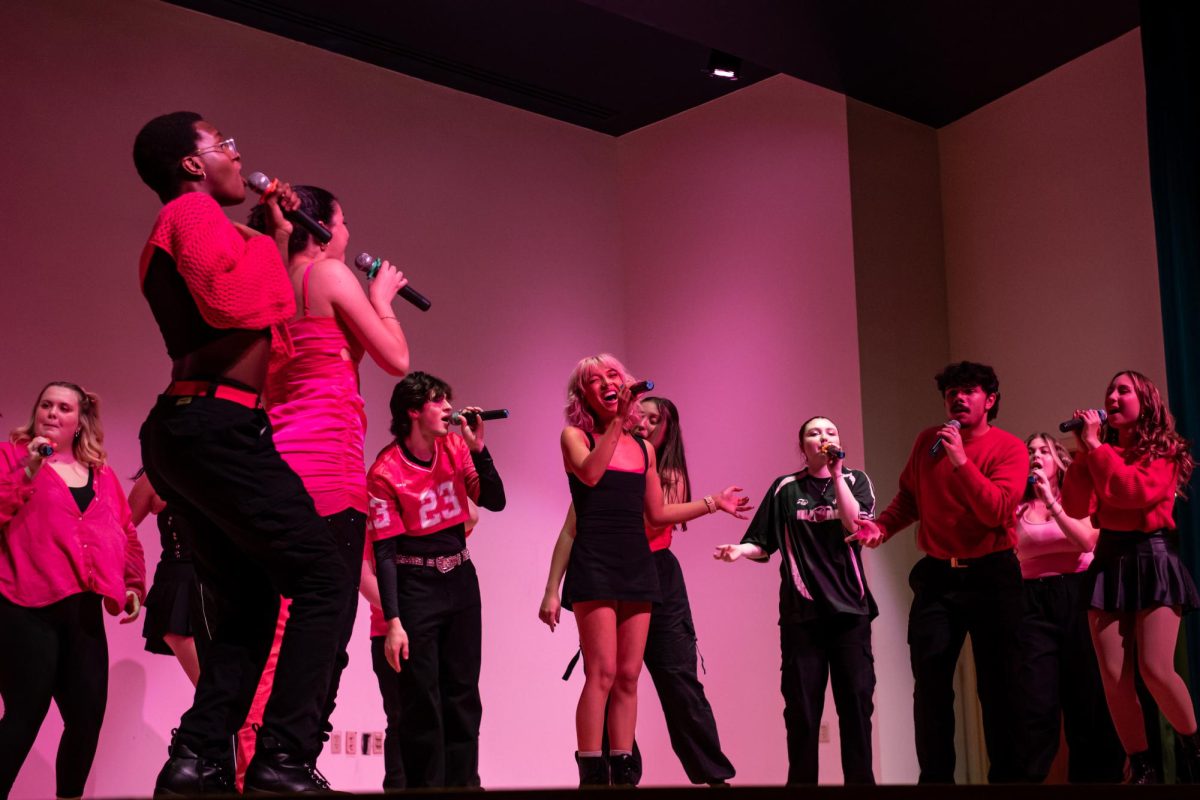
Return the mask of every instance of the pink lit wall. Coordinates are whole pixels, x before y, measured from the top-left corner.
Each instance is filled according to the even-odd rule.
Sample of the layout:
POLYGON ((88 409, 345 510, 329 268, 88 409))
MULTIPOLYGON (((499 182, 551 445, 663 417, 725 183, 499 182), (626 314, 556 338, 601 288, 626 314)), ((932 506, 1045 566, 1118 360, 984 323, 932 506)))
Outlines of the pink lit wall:
POLYGON ((1004 398, 999 423, 1021 436, 1049 428, 1077 408, 1100 406, 1107 381, 1118 370, 1134 367, 1166 386, 1145 124, 1145 93, 1139 33, 1135 30, 938 131, 940 157, 951 356, 992 361, 1001 377, 1004 398))

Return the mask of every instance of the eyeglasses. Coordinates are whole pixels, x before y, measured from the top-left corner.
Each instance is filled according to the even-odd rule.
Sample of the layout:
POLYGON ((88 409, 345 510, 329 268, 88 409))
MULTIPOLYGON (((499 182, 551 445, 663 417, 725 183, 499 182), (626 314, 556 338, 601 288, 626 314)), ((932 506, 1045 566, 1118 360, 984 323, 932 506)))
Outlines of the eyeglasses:
POLYGON ((237 153, 237 149, 234 138, 227 138, 215 144, 214 146, 194 151, 191 155, 199 155, 210 152, 221 151, 228 155, 232 155, 237 153))

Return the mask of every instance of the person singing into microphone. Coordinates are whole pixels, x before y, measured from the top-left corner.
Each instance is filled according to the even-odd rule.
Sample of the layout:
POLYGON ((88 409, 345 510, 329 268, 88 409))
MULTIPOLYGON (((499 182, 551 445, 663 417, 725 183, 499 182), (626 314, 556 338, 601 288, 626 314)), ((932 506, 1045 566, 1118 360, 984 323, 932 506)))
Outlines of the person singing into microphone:
MULTIPOLYGON (((679 561, 670 550, 676 525, 646 526, 646 534, 657 572, 662 599, 652 610, 643 659, 658 693, 673 748, 691 782, 697 784, 722 785, 735 775, 734 768, 722 750, 713 713, 697 675, 697 642, 688 595, 679 561)), ((640 401, 640 419, 633 431, 654 449, 664 502, 685 503, 693 499, 676 404, 664 397, 646 397, 640 401)), ((560 588, 576 533, 575 511, 573 505, 553 554, 549 578, 538 617, 553 631, 560 621, 561 605, 560 588)), ((633 746, 633 782, 636 786, 641 774, 640 750, 633 746)))
POLYGON ((1016 516, 1016 548, 1024 584, 1025 614, 1021 628, 1022 686, 1025 702, 1022 742, 1030 781, 1044 782, 1060 746, 1060 731, 1065 733, 1069 753, 1068 780, 1073 783, 1119 783, 1123 778, 1124 755, 1106 707, 1086 612, 1091 580, 1087 572, 1098 533, 1088 520, 1067 516, 1061 501, 1061 484, 1072 457, 1050 433, 1035 433, 1026 439, 1030 468, 1030 482, 1016 516))
POLYGON ((721 510, 740 518, 748 502, 735 485, 701 500, 666 503, 653 450, 634 434, 640 409, 629 389, 635 383, 625 367, 609 353, 582 359, 571 372, 567 387, 566 426, 560 442, 578 528, 566 569, 562 606, 575 613, 581 642, 585 679, 576 714, 577 754, 581 786, 633 784, 635 765, 632 755, 637 705, 637 684, 643 660, 652 604, 662 600, 657 571, 646 534, 646 526, 672 526, 721 510), (601 752, 606 706, 608 711, 609 760, 601 752))
POLYGON ((193 705, 183 716, 155 788, 156 794, 232 793, 232 739, 248 711, 271 644, 282 595, 291 599, 291 614, 281 647, 273 690, 263 716, 255 756, 246 773, 247 790, 283 793, 326 790, 329 786, 314 766, 321 747, 321 721, 343 622, 349 576, 327 527, 300 479, 275 450, 270 421, 260 402, 272 344, 271 327, 292 318, 296 306, 284 261, 293 227, 286 214, 295 211, 300 201, 286 184, 269 186, 262 199, 268 209, 267 235, 230 221, 220 209, 244 201, 241 158, 234 141, 194 112, 175 112, 148 121, 135 138, 133 155, 138 174, 163 203, 140 262, 141 286, 172 360, 172 379, 141 428, 143 465, 154 489, 193 532, 193 556, 197 574, 217 607, 211 646, 203 658, 193 705))
POLYGON ((0 629, 5 652, 0 658, 0 697, 4 702, 0 724, 0 798, 7 798, 20 769, 54 700, 64 725, 55 766, 58 798, 80 798, 94 759, 107 701, 109 662, 102 606, 110 615, 126 612, 121 624, 135 621, 145 595, 145 561, 121 483, 106 462, 97 396, 72 383, 55 381, 42 389, 27 423, 12 432, 11 441, 0 444, 0 629))
POLYGON ((779 604, 782 660, 782 688, 789 763, 787 784, 817 784, 819 731, 827 683, 831 684, 840 727, 842 767, 846 784, 873 784, 871 735, 875 676, 870 625, 879 612, 865 580, 860 543, 846 538, 873 515, 875 502, 871 481, 863 471, 845 468, 838 429, 829 418, 818 416, 803 422, 798 438, 806 466, 800 471, 781 476, 772 483, 740 544, 727 544, 717 547, 713 557, 731 563, 743 557, 763 562, 779 550, 781 583, 779 604))
POLYGON ((954 783, 955 759, 954 673, 966 635, 971 636, 989 762, 989 783, 1024 781, 1026 773, 1018 755, 1020 645, 1018 636, 1023 610, 1022 577, 1012 544, 1016 509, 1027 483, 1028 457, 1021 439, 990 424, 999 410, 999 381, 991 366, 966 361, 950 365, 935 377, 949 423, 920 432, 901 475, 899 493, 876 521, 862 520, 857 536, 872 548, 919 520, 917 544, 926 554, 913 568, 908 580, 914 592, 908 631, 914 686, 915 736, 921 783, 954 783))
POLYGON ((448 383, 416 370, 397 383, 390 402, 394 441, 379 454, 368 473, 369 523, 385 635, 373 644, 375 668, 385 697, 398 699, 397 708, 388 703, 388 732, 396 732, 402 770, 389 768, 389 779, 407 784, 388 788, 479 787, 478 744, 482 708, 478 685, 481 661, 481 604, 476 569, 465 541, 471 501, 490 511, 502 511, 506 503, 504 487, 484 443, 484 422, 478 415, 463 423, 461 434, 450 432, 452 391, 448 383), (392 673, 384 674, 380 662, 385 660, 392 673))
MULTIPOLYGON (((365 350, 386 373, 402 378, 409 369, 409 346, 391 305, 398 290, 407 283, 400 272, 385 262, 365 293, 345 261, 350 236, 342 207, 335 196, 319 186, 293 186, 302 211, 326 226, 333 238, 322 244, 304 227, 295 225, 288 242, 288 270, 297 309, 295 317, 277 325, 263 398, 273 429, 276 449, 298 475, 335 538, 349 578, 341 622, 338 653, 322 717, 322 730, 326 737, 342 672, 349 661, 347 647, 354 626, 367 513, 366 469, 363 452, 366 420, 357 371, 365 350)), ((259 723, 273 683, 274 663, 289 611, 284 603, 274 646, 249 715, 239 734, 239 765, 247 764, 254 751, 254 725, 259 723)), ((258 204, 249 216, 249 227, 265 232, 269 225, 269 207, 258 204)))
POLYGON ((1181 562, 1172 509, 1189 482, 1194 465, 1189 443, 1175 430, 1175 421, 1156 387, 1144 374, 1125 370, 1112 377, 1105 395, 1106 424, 1095 410, 1078 410, 1073 416, 1084 424, 1075 430, 1078 451, 1064 478, 1062 506, 1070 517, 1089 516, 1100 531, 1091 568, 1094 583, 1089 599, 1089 623, 1112 720, 1130 761, 1130 783, 1147 784, 1162 782, 1156 765, 1151 762, 1141 709, 1135 690, 1135 669, 1141 676, 1163 715, 1182 739, 1185 766, 1193 781, 1200 781, 1200 739, 1194 707, 1186 684, 1173 667, 1181 614, 1200 608, 1200 596, 1186 566, 1181 562))

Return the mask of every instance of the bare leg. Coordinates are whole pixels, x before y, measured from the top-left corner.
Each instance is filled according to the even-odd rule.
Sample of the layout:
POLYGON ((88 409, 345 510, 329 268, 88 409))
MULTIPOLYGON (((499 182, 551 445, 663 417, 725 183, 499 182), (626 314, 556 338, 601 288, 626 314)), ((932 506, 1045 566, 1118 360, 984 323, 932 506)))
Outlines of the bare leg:
POLYGON ((617 622, 616 637, 617 641, 615 674, 610 696, 608 730, 611 749, 631 751, 633 746, 637 713, 637 694, 638 680, 641 672, 650 620, 650 604, 646 602, 618 602, 617 607, 617 622))
POLYGON ((1177 607, 1162 606, 1137 613, 1135 630, 1138 647, 1139 670, 1146 685, 1166 719, 1178 733, 1189 735, 1197 731, 1197 721, 1187 686, 1181 677, 1174 669, 1174 659, 1181 613, 1177 607))
POLYGON ((1135 659, 1133 649, 1135 639, 1133 615, 1091 609, 1088 613, 1089 623, 1106 698, 1115 728, 1126 753, 1139 753, 1148 749, 1142 710, 1136 694, 1135 681, 1135 659))
POLYGON ((576 602, 573 607, 580 636, 585 678, 576 713, 577 744, 579 752, 599 752, 602 748, 605 707, 614 683, 617 667, 617 614, 616 603, 611 601, 576 602))
POLYGON ((194 686, 198 683, 200 671, 195 643, 193 638, 173 633, 167 633, 162 636, 165 642, 175 655, 185 673, 194 686))

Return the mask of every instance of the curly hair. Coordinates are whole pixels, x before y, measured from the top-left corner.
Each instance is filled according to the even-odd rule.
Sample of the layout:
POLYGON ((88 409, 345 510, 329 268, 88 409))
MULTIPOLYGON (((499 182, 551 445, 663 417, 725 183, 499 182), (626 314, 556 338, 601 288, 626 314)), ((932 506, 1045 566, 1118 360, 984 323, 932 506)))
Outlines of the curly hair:
POLYGON ((450 385, 438 378, 422 371, 412 371, 396 384, 390 399, 389 406, 392 417, 390 431, 397 442, 407 438, 412 428, 412 421, 407 414, 411 410, 419 410, 428 402, 437 402, 443 399, 452 400, 453 394, 450 385))
POLYGON ((967 389, 978 386, 986 395, 995 395, 994 403, 987 413, 987 421, 993 421, 997 415, 1000 405, 999 381, 994 369, 988 365, 966 361, 962 361, 946 366, 935 378, 939 393, 944 397, 947 390, 954 388, 967 389))
MULTIPOLYGON (((1139 416, 1133 427, 1132 436, 1133 445, 1125 455, 1126 463, 1148 462, 1156 458, 1164 458, 1174 462, 1176 467, 1177 489, 1180 496, 1187 497, 1186 488, 1189 483, 1194 466, 1190 442, 1177 432, 1175 420, 1154 383, 1142 373, 1131 370, 1124 370, 1115 374, 1108 384, 1105 395, 1110 394, 1117 379, 1125 375, 1129 378, 1140 405, 1139 416)), ((1111 444, 1118 444, 1118 431, 1105 424, 1103 440, 1111 444)))
MULTIPOLYGON (((326 225, 331 223, 335 204, 338 202, 336 196, 327 190, 320 187, 305 185, 297 185, 292 187, 300 201, 299 210, 305 212, 314 219, 326 225)), ((295 225, 288 241, 288 256, 292 256, 308 247, 313 238, 311 233, 301 225, 295 225)), ((270 211, 267 205, 259 203, 255 205, 248 217, 248 226, 261 232, 267 232, 267 219, 270 211)))
POLYGON ((104 434, 99 415, 99 398, 95 393, 88 392, 76 384, 63 381, 52 381, 42 388, 33 407, 27 424, 11 430, 10 438, 13 443, 26 446, 34 437, 34 430, 38 408, 46 391, 52 387, 60 387, 73 391, 78 398, 79 410, 79 428, 72 447, 73 455, 77 461, 90 467, 99 468, 106 463, 106 452, 103 446, 104 434))
POLYGON ((157 194, 164 203, 171 199, 184 177, 180 162, 196 149, 197 132, 194 124, 204 118, 200 114, 189 111, 178 111, 154 118, 145 124, 135 138, 132 155, 136 169, 143 182, 157 194))
MULTIPOLYGON (((589 433, 595 432, 597 425, 595 413, 588 405, 585 399, 585 382, 588 370, 594 367, 603 370, 613 369, 618 373, 625 387, 634 384, 636 380, 616 357, 609 353, 601 353, 580 360, 570 374, 567 386, 567 401, 565 412, 567 424, 589 433)), ((631 402, 622 426, 623 431, 631 432, 641 419, 640 402, 631 402)))
MULTIPOLYGON (((1060 492, 1063 480, 1067 469, 1073 461, 1071 454, 1057 438, 1051 434, 1043 432, 1034 432, 1024 439, 1027 449, 1035 439, 1041 439, 1050 445, 1057 472, 1056 476, 1057 486, 1060 492)), ((1037 497, 1032 484, 1027 484, 1023 501, 1028 502, 1037 497)))

